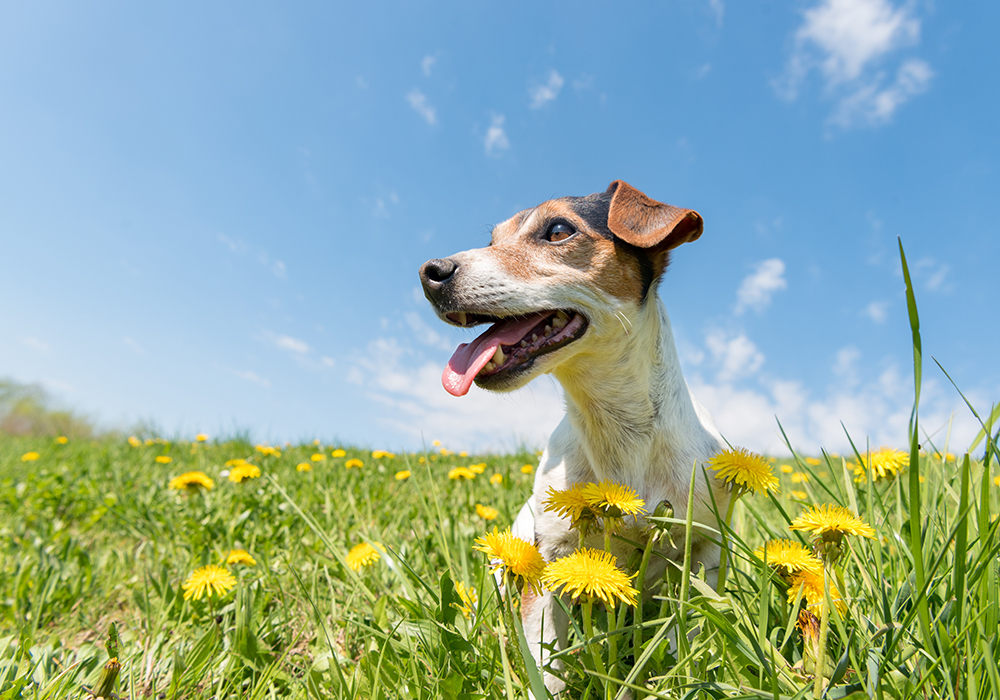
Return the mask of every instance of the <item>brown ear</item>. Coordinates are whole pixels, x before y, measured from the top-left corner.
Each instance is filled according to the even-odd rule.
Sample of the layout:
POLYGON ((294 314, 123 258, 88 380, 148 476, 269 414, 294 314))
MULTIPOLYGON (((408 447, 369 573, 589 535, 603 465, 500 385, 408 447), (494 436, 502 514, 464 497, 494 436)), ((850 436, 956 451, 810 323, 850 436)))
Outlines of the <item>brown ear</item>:
POLYGON ((607 191, 612 194, 608 219, 608 226, 612 233, 620 239, 638 248, 662 251, 670 250, 682 244, 699 238, 703 231, 703 220, 697 212, 657 202, 623 181, 617 180, 612 182, 607 191))

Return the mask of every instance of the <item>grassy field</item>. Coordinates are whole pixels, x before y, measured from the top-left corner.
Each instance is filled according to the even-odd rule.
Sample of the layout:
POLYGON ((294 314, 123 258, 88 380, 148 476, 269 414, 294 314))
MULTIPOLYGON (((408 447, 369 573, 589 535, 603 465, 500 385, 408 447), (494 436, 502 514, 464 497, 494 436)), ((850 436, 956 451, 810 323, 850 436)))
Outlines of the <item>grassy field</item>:
MULTIPOLYGON (((420 454, 397 454, 315 443, 266 447, 243 439, 165 440, 145 435, 85 439, 0 437, 0 698, 81 698, 117 669, 116 695, 127 698, 509 698, 546 695, 516 619, 517 595, 500 598, 476 540, 509 525, 531 489, 536 454, 464 455, 434 444, 420 454)), ((869 453, 863 443, 851 454, 760 460, 773 471, 779 490, 768 490, 762 477, 707 533, 729 540, 731 553, 724 587, 717 593, 686 560, 671 565, 654 594, 637 607, 619 602, 611 612, 587 595, 565 603, 572 617, 570 646, 558 654, 569 697, 938 698, 1000 698, 998 482, 996 439, 987 432, 968 453, 924 439, 914 414, 912 443, 899 452, 869 453), (840 522, 824 537, 790 526, 814 504, 842 505, 860 520, 840 522), (796 572, 775 565, 809 550, 820 556, 796 572), (753 553, 767 541, 789 540, 762 558, 753 553)), ((688 514, 659 512, 645 535, 685 542, 692 531, 688 514)), ((617 565, 634 574, 651 555, 642 540, 631 558, 617 565)), ((526 558, 508 557, 506 571, 533 578, 526 558)), ((917 390, 920 384, 919 334, 914 330, 917 390)))

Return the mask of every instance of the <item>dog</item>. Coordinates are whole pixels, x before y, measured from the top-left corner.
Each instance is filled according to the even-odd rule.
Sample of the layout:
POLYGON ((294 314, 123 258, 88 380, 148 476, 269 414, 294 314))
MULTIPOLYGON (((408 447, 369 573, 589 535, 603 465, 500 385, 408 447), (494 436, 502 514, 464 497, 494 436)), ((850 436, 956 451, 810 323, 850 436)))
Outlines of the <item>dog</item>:
MULTIPOLYGON (((701 237, 704 222, 697 212, 657 202, 623 181, 613 181, 604 193, 554 199, 518 213, 493 228, 490 245, 423 263, 419 272, 423 290, 441 320, 461 328, 491 323, 488 330, 456 350, 441 376, 445 390, 458 397, 467 393, 473 382, 483 389, 502 392, 518 389, 541 374, 553 374, 565 392, 566 413, 550 438, 539 463, 532 495, 513 524, 513 533, 536 544, 547 562, 572 553, 580 542, 569 521, 540 508, 550 488, 565 489, 577 483, 609 480, 632 487, 651 510, 663 500, 671 504, 680 518, 686 512, 691 475, 725 446, 707 411, 694 398, 684 380, 668 316, 657 290, 674 248, 701 237)), ((526 587, 520 604, 524 630, 536 662, 546 666, 552 649, 566 646, 568 621, 551 592, 536 595, 526 587)), ((716 524, 712 503, 724 513, 731 495, 721 481, 699 475, 695 484, 694 521, 716 524)), ((692 560, 705 566, 712 586, 720 559, 719 545, 694 532, 692 560)), ((643 519, 630 519, 622 535, 641 542, 643 519)), ((654 556, 646 582, 659 581, 666 563, 654 556)), ((612 549, 622 565, 634 549, 615 539, 612 549)), ((546 673, 545 684, 556 693, 565 685, 555 674, 546 673)), ((662 554, 679 562, 684 556, 681 548, 666 544, 662 554)), ((602 548, 599 532, 586 545, 602 548)))

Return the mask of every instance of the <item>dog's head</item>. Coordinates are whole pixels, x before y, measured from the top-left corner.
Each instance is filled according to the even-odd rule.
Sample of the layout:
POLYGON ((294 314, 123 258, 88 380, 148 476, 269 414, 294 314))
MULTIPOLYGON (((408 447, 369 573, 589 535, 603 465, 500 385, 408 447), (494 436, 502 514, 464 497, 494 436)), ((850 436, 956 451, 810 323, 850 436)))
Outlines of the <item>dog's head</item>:
POLYGON ((445 322, 464 327, 488 323, 493 326, 470 343, 459 346, 441 377, 446 390, 457 396, 466 394, 474 380, 482 388, 498 391, 514 390, 587 348, 588 340, 623 331, 618 313, 641 307, 652 294, 674 247, 701 236, 703 223, 699 213, 656 202, 623 181, 614 181, 604 193, 549 200, 494 227, 490 246, 426 262, 419 270, 425 295, 445 322))

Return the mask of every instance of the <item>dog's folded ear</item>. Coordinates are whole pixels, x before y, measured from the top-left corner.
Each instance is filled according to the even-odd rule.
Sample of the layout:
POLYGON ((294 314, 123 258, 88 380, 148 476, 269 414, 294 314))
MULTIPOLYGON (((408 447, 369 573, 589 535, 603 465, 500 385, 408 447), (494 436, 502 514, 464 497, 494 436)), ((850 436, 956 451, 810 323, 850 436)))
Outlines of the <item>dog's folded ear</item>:
POLYGON ((703 219, 697 212, 657 202, 623 181, 615 180, 605 192, 612 195, 608 217, 608 227, 615 236, 625 242, 642 249, 661 251, 668 251, 682 244, 699 238, 703 230, 703 219))

